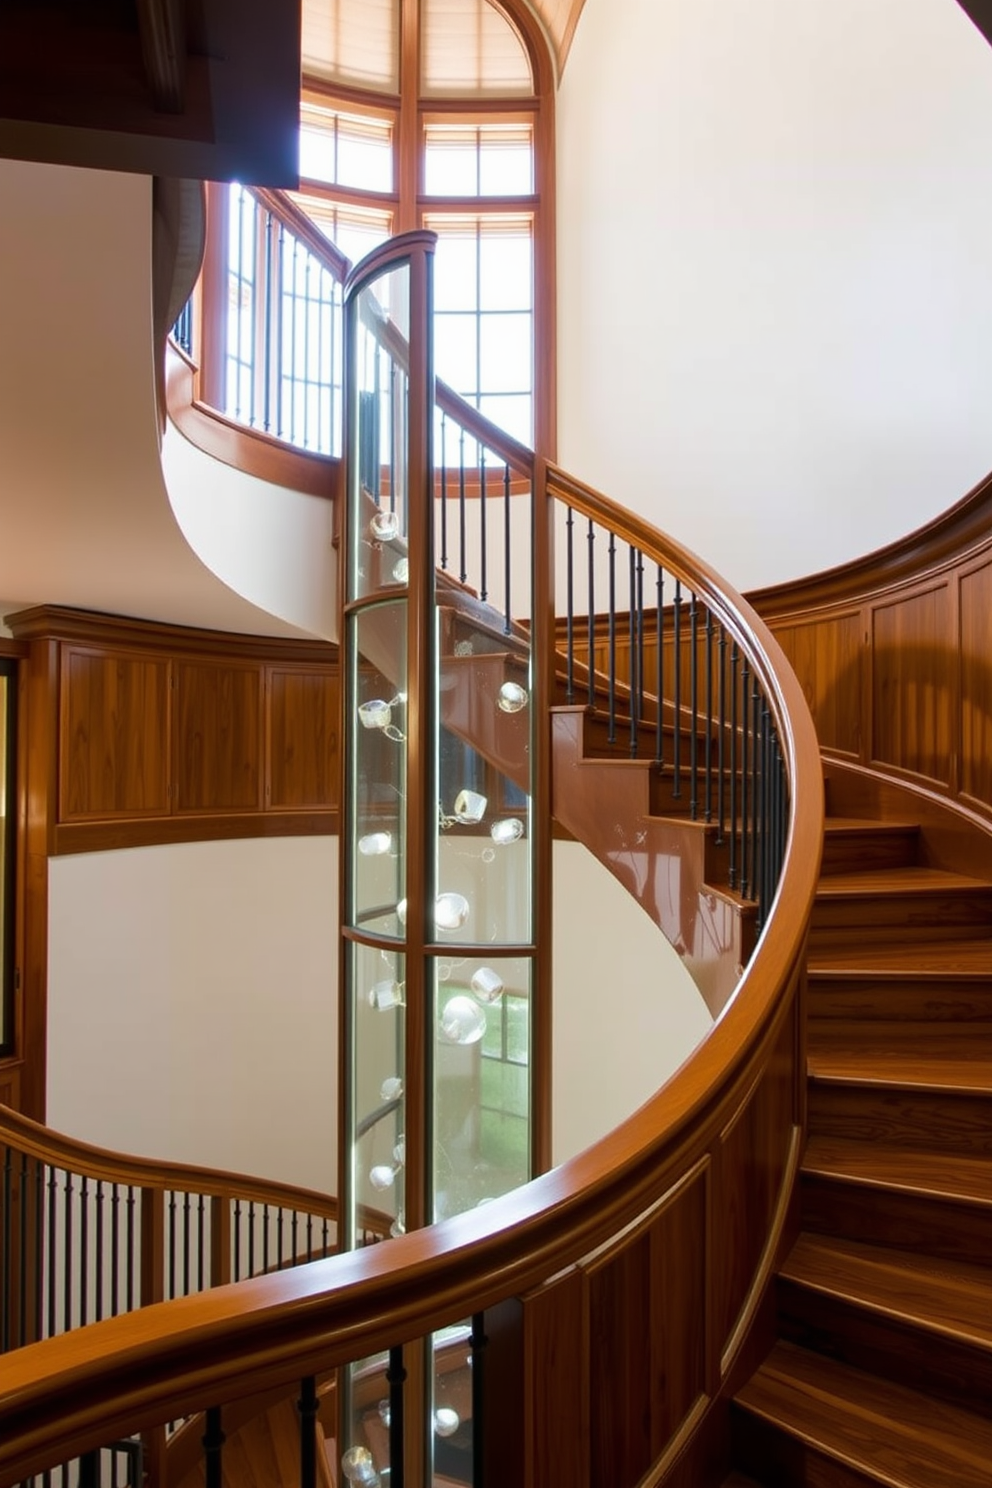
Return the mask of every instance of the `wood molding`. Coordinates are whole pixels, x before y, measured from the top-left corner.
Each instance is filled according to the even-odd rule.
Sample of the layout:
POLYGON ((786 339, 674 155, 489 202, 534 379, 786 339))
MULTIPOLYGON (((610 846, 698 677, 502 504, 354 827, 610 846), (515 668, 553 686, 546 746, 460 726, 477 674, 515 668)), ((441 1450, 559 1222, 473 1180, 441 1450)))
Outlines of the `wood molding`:
POLYGON ((195 395, 195 367, 171 341, 166 353, 166 404, 169 417, 179 432, 204 453, 237 470, 287 489, 333 501, 339 498, 343 463, 334 457, 304 451, 272 435, 237 422, 198 400, 195 395))
POLYGON ((40 638, 118 646, 132 646, 172 653, 219 655, 255 660, 295 662, 303 664, 338 664, 338 649, 336 643, 304 638, 261 636, 191 627, 54 605, 41 605, 8 614, 3 618, 20 643, 40 638))

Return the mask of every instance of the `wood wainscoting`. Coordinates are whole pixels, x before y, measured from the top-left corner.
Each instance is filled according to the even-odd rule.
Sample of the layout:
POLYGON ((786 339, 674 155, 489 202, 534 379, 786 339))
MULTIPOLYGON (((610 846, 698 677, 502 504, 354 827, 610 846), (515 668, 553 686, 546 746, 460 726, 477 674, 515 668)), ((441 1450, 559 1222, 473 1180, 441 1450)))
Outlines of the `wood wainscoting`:
POLYGON ((23 866, 19 898, 20 996, 17 1048, 0 1073, 19 1097, 13 1104, 31 1118, 44 1121, 49 857, 68 853, 240 837, 330 834, 338 830, 340 694, 337 647, 326 642, 228 634, 47 606, 6 616, 24 667, 20 740, 23 866))

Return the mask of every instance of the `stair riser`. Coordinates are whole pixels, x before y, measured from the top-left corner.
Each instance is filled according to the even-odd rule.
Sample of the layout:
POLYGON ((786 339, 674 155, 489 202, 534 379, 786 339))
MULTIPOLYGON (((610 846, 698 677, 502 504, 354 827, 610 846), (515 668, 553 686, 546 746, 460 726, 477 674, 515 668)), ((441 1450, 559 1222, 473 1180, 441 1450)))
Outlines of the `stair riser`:
POLYGON ((992 1021, 992 981, 977 984, 973 979, 956 981, 951 976, 938 982, 931 978, 871 978, 868 974, 855 980, 813 972, 809 978, 808 1009, 811 1022, 821 1019, 907 1021, 919 1022, 992 1021))
POLYGON ((809 944, 811 953, 855 950, 880 943, 899 944, 914 940, 937 941, 971 938, 986 933, 992 926, 992 895, 982 889, 973 891, 919 893, 914 895, 819 897, 814 907, 809 944))
POLYGON ((992 1352, 872 1312, 852 1301, 779 1277, 777 1285, 781 1337, 894 1382, 946 1399, 950 1404, 985 1411, 992 1394, 992 1352))
POLYGON ((870 834, 855 833, 849 836, 842 832, 825 832, 821 874, 830 874, 898 868, 911 866, 916 862, 918 833, 893 830, 880 829, 870 834))
POLYGON ((812 1135, 840 1137, 878 1145, 992 1158, 992 1095, 879 1090, 864 1086, 832 1084, 811 1080, 808 1087, 809 1130, 812 1135))
POLYGON ((930 1196, 887 1191, 804 1174, 800 1186, 803 1228, 818 1234, 866 1242, 940 1258, 987 1265, 992 1245, 992 1209, 930 1196))
POLYGON ((733 1458, 736 1465, 756 1478, 766 1488, 879 1488, 879 1479, 862 1474, 809 1446, 773 1423, 754 1415, 736 1402, 732 1402, 731 1411, 733 1458))

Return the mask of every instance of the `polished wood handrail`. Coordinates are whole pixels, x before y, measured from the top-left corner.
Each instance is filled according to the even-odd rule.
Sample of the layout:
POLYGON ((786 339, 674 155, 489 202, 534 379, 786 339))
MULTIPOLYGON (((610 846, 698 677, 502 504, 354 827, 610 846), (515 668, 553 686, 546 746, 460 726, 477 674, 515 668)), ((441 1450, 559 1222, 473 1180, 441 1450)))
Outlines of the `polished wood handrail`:
MULTIPOLYGON (((576 1260, 623 1234, 625 1228, 712 1165, 720 1145, 772 1061, 795 1008, 818 869, 822 827, 822 785, 816 740, 802 694, 774 642, 745 602, 721 585, 713 571, 659 532, 555 470, 550 489, 595 511, 687 579, 715 607, 760 669, 778 718, 790 783, 790 822, 784 867, 775 907, 736 995, 699 1049, 641 1110, 597 1144, 562 1166, 479 1209, 375 1247, 143 1310, 22 1349, 7 1360, 0 1400, 0 1477, 4 1483, 112 1437, 203 1406, 285 1383, 421 1334, 545 1282, 576 1260)), ((716 1343, 723 1371, 743 1332, 742 1324, 716 1343)))

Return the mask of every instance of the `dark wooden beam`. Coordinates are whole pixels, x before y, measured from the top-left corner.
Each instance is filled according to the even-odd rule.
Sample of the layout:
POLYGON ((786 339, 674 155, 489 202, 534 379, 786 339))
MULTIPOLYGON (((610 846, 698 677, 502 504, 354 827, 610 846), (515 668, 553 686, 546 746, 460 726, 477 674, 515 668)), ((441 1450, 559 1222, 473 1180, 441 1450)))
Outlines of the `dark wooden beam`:
POLYGON ((184 112, 186 71, 185 0, 136 0, 142 58, 149 90, 156 110, 163 113, 180 114, 184 112))

